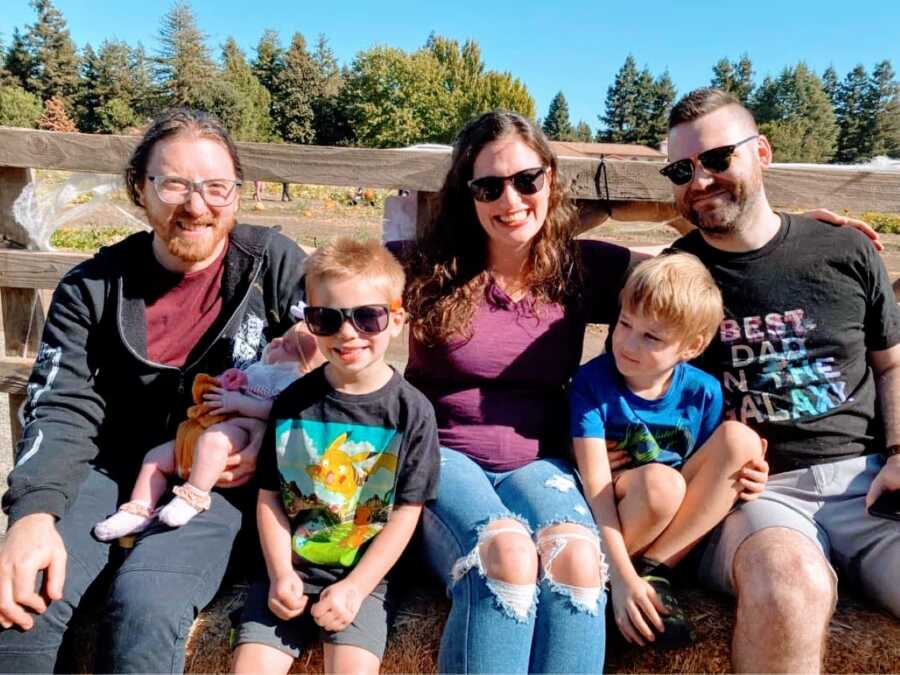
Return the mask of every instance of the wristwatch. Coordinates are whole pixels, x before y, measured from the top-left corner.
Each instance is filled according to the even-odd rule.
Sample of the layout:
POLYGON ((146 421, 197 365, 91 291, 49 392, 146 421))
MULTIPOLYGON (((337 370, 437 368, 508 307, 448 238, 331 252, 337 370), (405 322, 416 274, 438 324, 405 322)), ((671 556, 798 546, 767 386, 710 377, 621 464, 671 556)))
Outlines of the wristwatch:
POLYGON ((891 457, 895 455, 900 455, 900 444, 894 444, 887 447, 885 451, 885 457, 891 457))

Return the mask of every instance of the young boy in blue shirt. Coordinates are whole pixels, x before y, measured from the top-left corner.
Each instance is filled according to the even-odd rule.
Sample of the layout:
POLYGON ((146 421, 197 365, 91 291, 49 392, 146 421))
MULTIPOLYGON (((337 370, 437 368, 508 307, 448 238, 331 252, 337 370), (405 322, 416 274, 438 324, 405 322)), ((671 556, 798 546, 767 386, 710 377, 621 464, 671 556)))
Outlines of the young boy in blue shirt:
POLYGON ((701 354, 713 337, 723 317, 721 293, 704 265, 690 254, 676 253, 645 261, 633 270, 621 294, 621 313, 612 335, 612 353, 603 354, 583 366, 573 380, 570 397, 574 451, 586 494, 600 529, 610 566, 612 605, 618 627, 627 640, 642 645, 648 640, 661 647, 684 645, 693 639, 692 628, 680 610, 671 589, 670 570, 730 511, 737 499, 755 499, 765 485, 768 468, 764 461, 765 443, 753 430, 736 421, 722 421, 723 401, 721 387, 714 377, 686 363, 701 354))

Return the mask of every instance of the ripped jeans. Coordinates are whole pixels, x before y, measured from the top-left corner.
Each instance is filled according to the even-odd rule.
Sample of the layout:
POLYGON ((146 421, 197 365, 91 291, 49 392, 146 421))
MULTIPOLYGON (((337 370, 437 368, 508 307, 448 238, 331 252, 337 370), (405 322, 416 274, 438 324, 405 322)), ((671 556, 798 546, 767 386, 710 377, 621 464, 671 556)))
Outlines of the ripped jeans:
POLYGON ((441 448, 441 477, 438 498, 425 506, 423 518, 423 536, 427 558, 435 573, 445 582, 452 605, 441 643, 437 671, 444 673, 602 672, 605 650, 606 566, 590 509, 582 494, 572 466, 563 460, 541 459, 509 472, 489 472, 458 451, 441 448), (487 548, 502 537, 510 549, 523 560, 537 561, 535 578, 527 583, 514 583, 491 577, 495 552, 487 548), (567 576, 573 567, 586 571, 595 582, 577 586, 567 576))

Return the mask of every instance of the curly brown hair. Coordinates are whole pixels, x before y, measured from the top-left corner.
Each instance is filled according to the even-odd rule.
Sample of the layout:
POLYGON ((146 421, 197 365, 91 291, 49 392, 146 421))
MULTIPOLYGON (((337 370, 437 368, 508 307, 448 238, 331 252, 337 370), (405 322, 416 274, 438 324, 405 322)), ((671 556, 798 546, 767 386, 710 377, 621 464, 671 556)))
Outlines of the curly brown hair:
POLYGON ((514 135, 538 154, 546 167, 550 167, 550 192, 547 216, 543 226, 531 242, 525 281, 537 307, 543 303, 558 303, 569 305, 577 300, 581 284, 581 265, 573 237, 576 212, 559 177, 556 157, 542 132, 524 117, 512 112, 495 111, 484 114, 468 123, 459 134, 454 144, 451 165, 439 194, 439 204, 435 217, 420 236, 405 299, 411 318, 411 329, 416 339, 429 346, 447 343, 453 337, 471 338, 471 320, 489 282, 488 259, 488 238, 478 219, 467 183, 473 176, 473 166, 478 155, 487 144, 514 135))

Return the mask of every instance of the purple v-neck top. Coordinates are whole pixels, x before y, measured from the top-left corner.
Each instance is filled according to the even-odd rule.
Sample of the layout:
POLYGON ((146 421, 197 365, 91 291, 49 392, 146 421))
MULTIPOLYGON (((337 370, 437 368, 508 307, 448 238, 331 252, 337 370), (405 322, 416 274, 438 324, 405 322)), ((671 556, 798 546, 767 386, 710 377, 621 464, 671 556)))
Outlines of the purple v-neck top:
POLYGON ((579 240, 585 270, 584 309, 567 311, 562 305, 540 305, 533 309, 529 296, 516 303, 494 283, 486 288, 485 297, 473 316, 472 339, 454 340, 438 347, 427 347, 411 336, 406 378, 434 403, 441 445, 466 454, 488 471, 508 471, 522 466, 540 456, 562 455, 568 443, 568 415, 565 387, 580 362, 586 323, 609 323, 616 317, 618 298, 630 258, 628 249, 598 241, 579 240))

